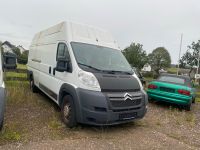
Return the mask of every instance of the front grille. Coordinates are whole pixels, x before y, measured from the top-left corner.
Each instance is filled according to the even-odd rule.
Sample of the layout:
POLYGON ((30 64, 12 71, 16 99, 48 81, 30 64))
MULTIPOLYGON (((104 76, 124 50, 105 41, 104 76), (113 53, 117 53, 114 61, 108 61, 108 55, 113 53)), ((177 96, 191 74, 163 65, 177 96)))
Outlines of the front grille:
POLYGON ((134 100, 129 100, 123 101, 125 100, 117 101, 110 101, 112 106, 115 107, 125 107, 136 106, 140 104, 141 103, 141 99, 137 99, 137 100, 132 101, 134 100))
POLYGON ((164 87, 160 87, 160 91, 170 92, 171 93, 175 93, 175 89, 164 87))
POLYGON ((142 96, 141 92, 131 92, 125 93, 127 92, 111 92, 113 93, 108 93, 106 94, 109 100, 110 104, 113 109, 118 108, 129 108, 131 107, 140 105, 142 102, 142 96))

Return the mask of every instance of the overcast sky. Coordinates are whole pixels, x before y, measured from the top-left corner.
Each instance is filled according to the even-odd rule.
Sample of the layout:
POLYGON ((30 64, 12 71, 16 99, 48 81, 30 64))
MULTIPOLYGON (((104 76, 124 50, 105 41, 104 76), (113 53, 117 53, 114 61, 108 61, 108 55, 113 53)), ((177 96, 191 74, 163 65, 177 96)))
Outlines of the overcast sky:
POLYGON ((112 33, 122 49, 128 46, 132 42, 140 43, 144 45, 144 49, 149 53, 157 47, 162 46, 169 50, 173 63, 177 63, 181 32, 184 34, 183 41, 182 55, 187 49, 187 45, 191 44, 191 42, 200 39, 200 0, 0 0, 0 41, 8 40, 17 45, 22 45, 26 48, 29 48, 30 43, 35 33, 48 27, 65 20, 70 20, 96 26, 107 29, 112 33))

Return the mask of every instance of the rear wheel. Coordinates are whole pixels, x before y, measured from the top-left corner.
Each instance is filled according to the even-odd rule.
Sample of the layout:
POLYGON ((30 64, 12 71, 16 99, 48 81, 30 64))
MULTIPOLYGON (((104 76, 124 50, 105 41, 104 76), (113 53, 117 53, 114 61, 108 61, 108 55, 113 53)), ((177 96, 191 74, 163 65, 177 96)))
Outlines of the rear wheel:
POLYGON ((195 96, 192 101, 192 103, 195 103, 195 96))
POLYGON ((66 126, 68 126, 70 128, 75 127, 77 125, 75 112, 75 108, 73 100, 71 96, 69 95, 67 95, 63 97, 63 100, 61 108, 62 118, 62 119, 66 126))
POLYGON ((191 105, 192 107, 191 101, 189 104, 185 106, 185 110, 190 111, 191 111, 191 105))
POLYGON ((0 132, 3 128, 3 125, 4 121, 2 120, 0 124, 0 132))
POLYGON ((33 77, 32 77, 29 82, 30 82, 30 88, 33 93, 37 93, 38 92, 38 88, 35 86, 33 77))

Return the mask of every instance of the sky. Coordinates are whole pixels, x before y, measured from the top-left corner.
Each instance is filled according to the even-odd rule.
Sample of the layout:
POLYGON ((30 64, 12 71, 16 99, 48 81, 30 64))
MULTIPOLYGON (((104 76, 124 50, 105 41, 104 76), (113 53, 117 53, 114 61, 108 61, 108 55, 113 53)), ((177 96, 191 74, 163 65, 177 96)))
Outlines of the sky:
POLYGON ((111 32, 122 50, 134 42, 142 44, 144 49, 147 53, 151 53, 156 48, 161 46, 166 48, 170 53, 172 59, 172 63, 177 63, 180 45, 181 34, 183 34, 183 42, 181 56, 187 50, 187 46, 191 44, 194 41, 200 40, 200 0, 0 0, 0 41, 8 40, 9 41, 16 45, 22 45, 28 50, 31 41, 35 33, 36 33, 51 26, 67 20, 83 23, 103 28, 111 32))

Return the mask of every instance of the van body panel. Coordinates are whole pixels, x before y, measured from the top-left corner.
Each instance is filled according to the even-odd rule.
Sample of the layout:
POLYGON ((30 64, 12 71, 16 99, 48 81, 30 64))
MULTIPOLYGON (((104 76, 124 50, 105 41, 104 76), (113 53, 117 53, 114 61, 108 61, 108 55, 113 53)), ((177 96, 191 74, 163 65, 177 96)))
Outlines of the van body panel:
POLYGON ((121 73, 116 74, 104 73, 96 71, 96 72, 83 70, 79 65, 74 55, 74 52, 71 45, 72 42, 76 42, 84 44, 91 44, 100 47, 104 47, 119 51, 120 51, 119 47, 110 33, 104 30, 86 25, 69 22, 63 22, 40 32, 35 35, 31 43, 28 61, 28 70, 29 74, 32 73, 34 80, 34 84, 60 106, 62 105, 62 99, 65 93, 72 96, 74 102, 77 122, 89 124, 102 125, 124 123, 135 119, 142 118, 146 112, 147 98, 146 93, 142 90, 142 86, 138 78, 133 75, 121 73), (68 53, 69 55, 71 71, 56 71, 58 52, 59 46, 61 43, 64 47, 64 53, 68 53), (98 81, 99 87, 95 88, 89 86, 83 83, 79 77, 81 71, 84 71, 98 81), (114 103, 120 107, 113 108, 109 95, 110 93, 115 97, 120 95, 118 102, 114 103), (120 106, 121 102, 125 106, 120 106), (135 100, 135 95, 138 100, 135 100), (139 91, 139 98, 137 96, 139 91), (129 97, 127 99, 127 93, 129 97))
MULTIPOLYGON (((83 89, 78 88, 77 90, 78 96, 80 103, 81 113, 78 115, 82 115, 82 120, 79 120, 79 122, 88 124, 99 125, 111 125, 129 122, 132 120, 142 118, 145 114, 147 110, 146 109, 146 103, 144 102, 147 101, 147 95, 146 97, 145 93, 141 92, 140 93, 145 100, 145 101, 140 101, 142 102, 138 105, 134 105, 127 108, 127 106, 123 107, 123 105, 120 105, 120 107, 116 107, 112 106, 112 102, 110 97, 109 99, 109 94, 119 95, 123 95, 125 93, 123 92, 117 92, 112 93, 108 92, 109 93, 94 91, 90 91, 83 89)), ((125 100, 124 103, 126 103, 125 100)))
POLYGON ((102 92, 103 91, 109 90, 110 91, 140 91, 140 86, 138 80, 131 75, 125 75, 121 74, 121 75, 110 74, 94 73, 94 74, 99 82, 102 92))
POLYGON ((0 50, 0 125, 1 129, 3 126, 4 114, 5 110, 6 96, 5 84, 3 78, 4 80, 3 74, 4 76, 3 72, 4 68, 3 67, 2 57, 3 58, 0 50))
POLYGON ((5 106, 6 96, 5 92, 6 94, 5 88, 1 87, 0 88, 0 125, 3 121, 4 117, 5 106))

